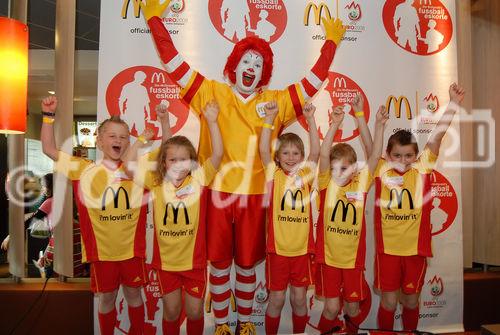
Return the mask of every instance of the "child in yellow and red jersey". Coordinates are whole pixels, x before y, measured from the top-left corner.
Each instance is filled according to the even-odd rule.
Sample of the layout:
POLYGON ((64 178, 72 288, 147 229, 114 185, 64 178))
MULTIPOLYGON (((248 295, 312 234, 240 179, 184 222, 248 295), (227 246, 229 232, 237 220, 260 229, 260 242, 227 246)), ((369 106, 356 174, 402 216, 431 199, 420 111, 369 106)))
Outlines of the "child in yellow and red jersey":
POLYGON ((290 300, 292 311, 293 333, 303 333, 308 319, 306 299, 307 288, 312 282, 311 262, 314 252, 313 228, 310 204, 310 191, 319 154, 320 143, 314 116, 315 107, 307 103, 303 112, 309 127, 310 151, 306 164, 302 164, 304 160, 304 144, 298 135, 291 133, 286 133, 279 136, 278 140, 279 144, 272 161, 270 143, 274 120, 278 113, 278 106, 274 101, 265 105, 266 114, 260 140, 259 149, 262 161, 266 169, 270 199, 270 204, 268 212, 266 272, 266 284, 270 292, 265 319, 266 334, 278 334, 281 311, 284 304, 288 285, 290 285, 290 300))
MULTIPOLYGON (((216 103, 212 102, 206 105, 203 114, 210 132, 212 154, 200 167, 198 164, 196 151, 189 139, 183 136, 171 137, 170 128, 165 128, 163 132, 163 142, 160 148, 139 159, 138 171, 134 180, 150 191, 153 199, 154 239, 152 265, 158 273, 163 303, 163 333, 171 335, 179 334, 180 326, 179 319, 182 307, 182 291, 184 291, 184 303, 187 320, 187 335, 202 335, 204 327, 203 302, 206 286, 207 267, 206 244, 206 214, 208 203, 208 186, 212 181, 221 162, 223 151, 222 140, 217 122, 219 109, 216 103), (151 169, 151 163, 156 163, 156 169, 151 169)), ((146 130, 131 147, 124 160, 129 174, 133 174, 131 163, 136 161, 138 149, 153 136, 152 130, 146 130)), ((157 111, 158 116, 168 124, 168 113, 166 109, 157 111)))
POLYGON ((404 329, 409 331, 417 329, 419 314, 419 297, 425 276, 427 264, 426 257, 432 257, 430 211, 432 207, 431 200, 430 177, 438 155, 441 142, 465 94, 462 88, 454 83, 449 88, 450 102, 431 135, 423 151, 417 159, 418 145, 412 133, 406 130, 401 130, 395 133, 389 138, 386 153, 386 160, 380 160, 374 174, 376 188, 375 219, 376 248, 375 271, 375 287, 381 291, 381 300, 378 312, 378 325, 380 329, 392 330, 394 325, 394 315, 399 300, 403 306, 402 319, 404 329))
POLYGON ((57 104, 57 98, 53 96, 43 99, 42 104, 43 122, 41 132, 41 139, 44 153, 55 161, 55 170, 72 180, 79 215, 82 244, 82 262, 89 262, 91 266, 91 289, 99 296, 99 306, 98 311, 101 334, 106 335, 113 334, 116 322, 115 300, 120 284, 127 302, 130 324, 129 334, 142 334, 144 325, 144 307, 141 295, 141 288, 146 282, 144 260, 145 256, 146 196, 143 189, 135 185, 126 175, 123 169, 121 157, 129 145, 129 129, 126 123, 117 117, 113 117, 102 122, 97 131, 97 146, 103 153, 102 163, 97 164, 85 159, 71 156, 64 152, 58 150, 55 143, 53 126, 57 104))
POLYGON ((365 151, 369 156, 365 167, 358 170, 356 152, 349 144, 341 143, 332 146, 334 136, 344 117, 343 106, 334 108, 331 126, 321 145, 318 184, 320 195, 320 211, 317 230, 316 253, 316 294, 325 298, 324 307, 318 326, 321 333, 332 332, 336 325, 336 319, 341 307, 341 302, 344 301, 344 315, 348 333, 357 333, 362 316, 360 306, 368 294, 364 277, 366 247, 365 242, 366 229, 364 211, 367 193, 372 183, 372 175, 382 151, 383 130, 388 117, 385 107, 381 106, 376 114, 375 139, 372 143, 370 131, 367 126, 363 109, 364 101, 359 93, 352 102, 365 151))

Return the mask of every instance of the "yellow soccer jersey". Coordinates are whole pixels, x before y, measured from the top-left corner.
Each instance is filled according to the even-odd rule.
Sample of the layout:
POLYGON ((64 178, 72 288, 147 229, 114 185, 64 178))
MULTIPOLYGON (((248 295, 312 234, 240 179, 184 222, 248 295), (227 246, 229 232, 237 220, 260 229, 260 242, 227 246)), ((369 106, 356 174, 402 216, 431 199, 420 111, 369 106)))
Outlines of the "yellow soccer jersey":
POLYGON ((268 184, 271 202, 268 213, 267 246, 267 252, 289 257, 304 255, 310 253, 314 253, 314 245, 312 216, 310 204, 310 194, 311 184, 314 178, 314 173, 311 168, 307 167, 301 169, 293 176, 288 175, 280 168, 276 168, 276 164, 272 163, 266 169, 272 171, 268 175, 272 175, 273 177, 268 184))
POLYGON ((431 198, 431 185, 430 176, 437 157, 427 147, 412 167, 404 173, 400 173, 392 168, 384 159, 380 160, 374 175, 376 188, 375 225, 377 252, 393 255, 406 256, 416 255, 427 256, 432 256, 431 243, 431 226, 430 222, 431 198))
MULTIPOLYGON (((202 268, 206 268, 206 210, 208 203, 207 185, 213 180, 216 172, 209 158, 202 166, 191 172, 179 187, 175 187, 172 183, 166 180, 159 180, 159 176, 154 172, 146 173, 143 182, 145 188, 150 190, 153 199, 154 225, 155 229, 153 249, 152 265, 156 268, 166 271, 183 271, 202 268)), ((157 152, 155 152, 148 157, 153 158, 157 152)))
POLYGON ((366 201, 366 196, 373 180, 367 166, 358 172, 346 186, 338 186, 331 177, 331 170, 319 174, 318 181, 320 192, 320 213, 318 222, 316 248, 316 261, 335 267, 349 269, 358 268, 363 269, 365 265, 366 245, 366 229, 364 212, 366 201))
POLYGON ((111 169, 102 164, 96 165, 91 161, 59 152, 58 159, 55 165, 56 171, 63 174, 73 182, 73 188, 78 209, 82 243, 82 262, 105 261, 119 261, 129 259, 133 257, 145 257, 146 202, 147 195, 142 187, 138 187, 133 181, 128 178, 121 165, 115 169, 111 169))
MULTIPOLYGON (((280 130, 301 115, 304 102, 303 96, 297 85, 293 85, 284 90, 263 90, 243 99, 229 85, 210 80, 195 72, 188 84, 181 93, 183 98, 197 114, 201 114, 202 110, 209 101, 215 99, 220 107, 218 122, 222 135, 224 150, 221 166, 210 188, 217 191, 240 194, 265 194, 265 174, 258 150, 258 141, 264 122, 264 113, 263 107, 266 103, 274 100, 278 103, 279 113, 274 122, 275 129, 272 133, 272 139, 277 138, 280 130)), ((201 122, 199 154, 200 161, 204 162, 211 154, 211 145, 209 139, 209 130, 206 122, 202 117, 201 122)))

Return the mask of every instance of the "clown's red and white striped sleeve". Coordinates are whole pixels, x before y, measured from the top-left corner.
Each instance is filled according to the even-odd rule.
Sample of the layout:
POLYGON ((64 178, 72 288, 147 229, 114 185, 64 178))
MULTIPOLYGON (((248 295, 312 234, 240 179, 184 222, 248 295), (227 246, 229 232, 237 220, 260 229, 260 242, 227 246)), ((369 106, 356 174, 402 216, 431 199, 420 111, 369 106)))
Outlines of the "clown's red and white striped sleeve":
POLYGON ((148 22, 157 50, 161 59, 165 66, 165 68, 171 79, 175 80, 182 89, 186 86, 193 73, 193 72, 188 63, 184 61, 184 60, 175 47, 170 35, 159 17, 152 17, 148 22))
POLYGON ((336 44, 330 40, 326 40, 322 46, 320 55, 314 66, 313 66, 308 75, 303 78, 298 84, 302 92, 302 94, 305 100, 306 101, 313 97, 320 88, 328 76, 329 69, 334 58, 336 50, 336 44))
POLYGON ((288 86, 288 91, 290 95, 297 118, 301 117, 303 112, 303 104, 312 98, 321 87, 328 76, 328 72, 335 55, 336 49, 336 44, 332 41, 326 40, 321 49, 321 52, 315 64, 307 75, 300 82, 288 86), (299 98, 299 91, 300 91, 303 100, 299 98))

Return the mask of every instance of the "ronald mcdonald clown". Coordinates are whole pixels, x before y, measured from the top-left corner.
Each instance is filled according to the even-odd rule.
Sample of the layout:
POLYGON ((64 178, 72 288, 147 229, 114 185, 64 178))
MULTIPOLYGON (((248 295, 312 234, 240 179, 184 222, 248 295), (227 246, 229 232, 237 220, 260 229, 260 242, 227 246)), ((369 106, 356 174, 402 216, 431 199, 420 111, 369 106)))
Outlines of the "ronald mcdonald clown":
MULTIPOLYGON (((210 188, 210 203, 208 207, 208 257, 210 261, 210 290, 217 334, 232 334, 228 324, 228 309, 231 295, 230 278, 230 269, 234 258, 236 273, 235 293, 238 315, 237 334, 255 334, 255 326, 250 321, 256 284, 255 265, 265 258, 265 173, 258 151, 258 138, 264 124, 265 111, 263 107, 267 102, 274 101, 278 103, 279 113, 275 120, 272 134, 274 140, 283 128, 301 116, 303 106, 317 91, 327 77, 337 47, 346 31, 339 19, 321 19, 327 35, 320 56, 307 76, 300 81, 282 90, 270 90, 265 88, 271 78, 273 66, 273 53, 268 43, 257 37, 247 37, 237 43, 228 58, 224 70, 228 83, 221 83, 206 78, 189 66, 178 52, 160 17, 171 1, 146 0, 140 4, 159 54, 168 74, 182 88, 181 97, 199 115, 208 101, 215 100, 220 108, 218 120, 224 143, 224 154, 220 170, 210 188)), ((210 156, 210 144, 207 123, 201 118, 199 157, 201 163, 210 156)))

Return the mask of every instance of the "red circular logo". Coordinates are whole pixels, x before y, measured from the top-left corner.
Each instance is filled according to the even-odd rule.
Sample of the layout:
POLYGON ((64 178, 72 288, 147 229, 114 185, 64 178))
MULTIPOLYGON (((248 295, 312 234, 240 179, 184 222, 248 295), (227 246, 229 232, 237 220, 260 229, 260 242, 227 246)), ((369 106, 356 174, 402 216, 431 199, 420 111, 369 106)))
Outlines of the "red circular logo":
MULTIPOLYGON (((364 97, 364 108, 365 118, 368 123, 370 113, 370 109, 367 97, 358 84, 348 77, 342 74, 334 72, 329 72, 327 82, 324 88, 318 92, 314 99, 314 103, 319 106, 327 107, 327 112, 316 113, 315 116, 318 127, 319 136, 322 140, 327 132, 331 124, 331 115, 335 106, 343 105, 346 113, 341 128, 337 130, 334 139, 335 142, 346 142, 353 139, 359 135, 353 109, 351 103, 358 92, 364 97)), ((304 118, 302 117, 297 120, 307 131, 307 124, 304 118)))
POLYGON ((107 109, 110 115, 118 115, 127 122, 131 131, 131 135, 136 137, 142 133, 146 127, 154 129, 156 133, 155 139, 161 139, 161 127, 156 115, 155 108, 158 104, 164 103, 168 103, 168 109, 170 113, 170 121, 173 135, 183 127, 187 120, 189 112, 189 107, 183 103, 180 97, 180 87, 168 77, 167 72, 155 67, 147 66, 135 66, 124 70, 117 74, 110 82, 106 91, 106 103, 107 109))
POLYGON ((228 40, 235 43, 249 36, 257 36, 271 43, 279 39, 285 30, 287 21, 287 12, 283 0, 267 1, 269 0, 208 0, 208 9, 211 21, 217 31, 228 40))
POLYGON ((430 213, 432 228, 432 236, 440 234, 449 228, 453 223, 456 217, 458 209, 458 202, 456 193, 453 187, 446 177, 439 172, 434 170, 431 175, 431 208, 430 213))
POLYGON ((438 0, 389 0, 385 2, 382 15, 385 28, 391 39, 400 47, 412 53, 419 55, 429 55, 434 54, 442 50, 447 46, 451 39, 453 31, 452 21, 449 13, 446 7, 438 0))

